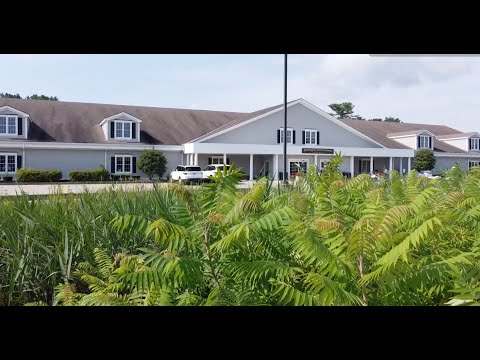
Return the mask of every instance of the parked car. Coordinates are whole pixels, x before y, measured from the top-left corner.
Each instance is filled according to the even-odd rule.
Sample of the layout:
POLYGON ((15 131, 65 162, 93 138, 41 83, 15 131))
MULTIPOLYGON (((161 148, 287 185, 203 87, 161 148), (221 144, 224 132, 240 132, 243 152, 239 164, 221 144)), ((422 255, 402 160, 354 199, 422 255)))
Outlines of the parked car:
POLYGON ((183 165, 179 165, 170 173, 170 182, 177 181, 181 183, 186 183, 203 180, 203 173, 200 167, 198 166, 183 165))
POLYGON ((431 171, 423 171, 417 176, 421 177, 425 177, 427 178, 434 179, 439 178, 439 176, 433 175, 431 171))
MULTIPOLYGON (((204 179, 208 179, 215 174, 218 169, 223 172, 224 164, 212 164, 207 166, 206 166, 203 171, 203 177, 204 179)), ((228 165, 225 165, 228 170, 230 166, 230 165, 226 164, 228 165)))

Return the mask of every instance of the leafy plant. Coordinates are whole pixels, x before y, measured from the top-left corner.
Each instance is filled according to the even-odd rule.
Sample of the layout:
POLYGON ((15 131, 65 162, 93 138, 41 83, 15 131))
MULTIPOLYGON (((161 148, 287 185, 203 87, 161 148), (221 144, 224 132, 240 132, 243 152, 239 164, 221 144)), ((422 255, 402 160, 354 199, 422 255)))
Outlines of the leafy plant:
POLYGON ((137 165, 138 169, 148 175, 150 180, 151 180, 154 174, 158 175, 160 179, 164 174, 166 170, 167 161, 165 157, 162 152, 154 150, 147 150, 149 151, 144 151, 141 155, 137 165))

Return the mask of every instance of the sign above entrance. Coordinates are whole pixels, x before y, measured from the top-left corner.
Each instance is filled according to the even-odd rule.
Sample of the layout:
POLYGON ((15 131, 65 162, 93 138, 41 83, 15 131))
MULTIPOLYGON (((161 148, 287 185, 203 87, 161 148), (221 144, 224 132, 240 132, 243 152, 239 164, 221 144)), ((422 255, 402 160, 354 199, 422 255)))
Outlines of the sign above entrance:
POLYGON ((312 148, 302 148, 302 153, 313 153, 330 154, 334 154, 334 149, 313 148, 312 148))

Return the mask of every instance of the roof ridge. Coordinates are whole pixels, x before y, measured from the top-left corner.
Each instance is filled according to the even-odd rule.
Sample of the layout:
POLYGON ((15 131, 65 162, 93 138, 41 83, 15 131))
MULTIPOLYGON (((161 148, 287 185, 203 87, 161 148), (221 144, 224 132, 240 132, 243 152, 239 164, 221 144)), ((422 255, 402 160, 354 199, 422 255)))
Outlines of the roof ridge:
POLYGON ((157 109, 176 110, 202 111, 209 112, 226 113, 230 113, 249 114, 248 112, 230 111, 214 110, 202 109, 180 108, 163 107, 153 106, 132 105, 124 104, 119 104, 101 103, 89 102, 67 101, 53 101, 49 100, 29 99, 5 98, 0 98, 0 102, 2 99, 6 99, 9 101, 14 100, 12 101, 29 102, 43 102, 41 103, 49 102, 55 104, 63 103, 68 104, 98 105, 126 107, 145 108, 157 109))

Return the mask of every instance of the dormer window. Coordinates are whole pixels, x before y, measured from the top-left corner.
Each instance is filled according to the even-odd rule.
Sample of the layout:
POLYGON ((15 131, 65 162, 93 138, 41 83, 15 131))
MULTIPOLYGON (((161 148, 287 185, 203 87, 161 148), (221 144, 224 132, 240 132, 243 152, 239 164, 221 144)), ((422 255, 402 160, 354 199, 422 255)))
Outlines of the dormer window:
POLYGON ((132 122, 126 121, 115 121, 115 138, 118 139, 128 139, 128 140, 132 139, 132 122))
POLYGON ((432 148, 432 136, 420 135, 418 137, 418 148, 421 149, 427 148, 430 149, 432 148))
POLYGON ((17 125, 18 121, 16 116, 0 116, 0 135, 6 136, 11 135, 17 136, 15 135, 19 134, 17 132, 17 125))
POLYGON ((140 126, 143 121, 129 114, 123 112, 104 119, 100 124, 103 130, 106 140, 119 140, 135 142, 140 142, 140 126))
POLYGON ((469 139, 469 149, 472 150, 480 150, 480 138, 473 138, 469 139))

